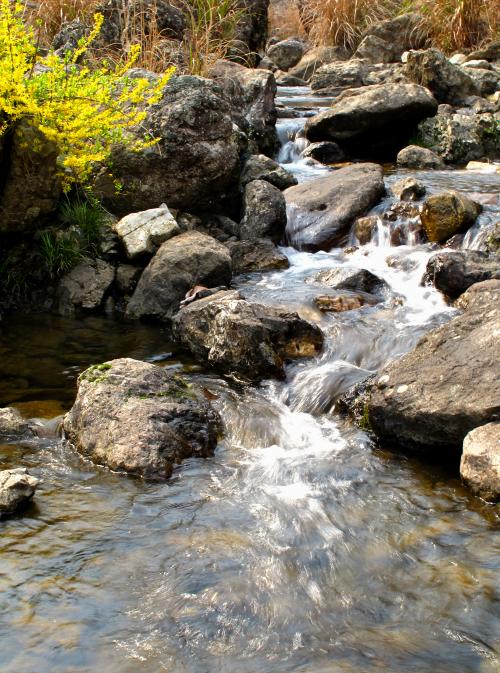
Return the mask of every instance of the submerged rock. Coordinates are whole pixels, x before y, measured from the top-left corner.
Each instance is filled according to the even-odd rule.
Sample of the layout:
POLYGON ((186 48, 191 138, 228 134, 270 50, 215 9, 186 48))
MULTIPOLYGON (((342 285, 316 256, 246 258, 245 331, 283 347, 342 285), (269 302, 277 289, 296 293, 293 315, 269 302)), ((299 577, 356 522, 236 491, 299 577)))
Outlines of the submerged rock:
MULTIPOLYGON (((333 312, 337 313, 360 309, 362 307, 367 303, 366 297, 358 294, 340 294, 338 295, 321 295, 314 298, 314 303, 319 310, 323 312, 333 312)), ((375 298, 374 301, 369 303, 376 303, 375 298)))
POLYGON ((151 209, 137 213, 131 213, 114 224, 113 228, 120 238, 125 249, 128 258, 132 259, 147 254, 153 254, 163 242, 180 233, 180 229, 175 219, 166 205, 162 205, 158 208, 151 209))
POLYGON ((476 427, 500 419, 498 336, 500 329, 500 293, 496 291, 479 304, 471 304, 465 313, 425 336, 413 351, 390 365, 381 372, 374 387, 368 407, 370 424, 382 443, 412 450, 426 450, 442 458, 459 451, 466 435, 476 427))
POLYGON ((25 467, 0 471, 0 517, 13 513, 31 500, 40 481, 29 474, 25 467))
POLYGON ((436 114, 438 105, 428 90, 415 84, 398 83, 374 85, 346 91, 340 95, 329 109, 308 120, 305 127, 305 136, 312 141, 334 140, 345 150, 359 157, 386 156, 396 152, 407 143, 408 137, 415 129, 420 121, 436 114))
POLYGON ((287 238, 294 245, 307 250, 328 250, 335 245, 341 245, 347 242, 347 232, 355 220, 366 213, 369 209, 378 203, 385 191, 381 167, 375 164, 355 164, 338 170, 327 176, 291 188, 285 191, 288 217, 287 238))
POLYGON ((460 469, 461 477, 468 486, 485 500, 492 502, 500 501, 500 422, 496 421, 476 428, 467 434, 464 440, 460 469))
POLYGON ((179 308, 179 304, 188 290, 196 285, 211 287, 230 284, 232 272, 231 258, 228 249, 210 236, 194 231, 190 231, 170 239, 163 244, 144 271, 127 308, 128 315, 136 318, 147 317, 167 322, 179 308))
POLYGON ((181 309, 173 320, 174 337, 196 357, 227 373, 238 373, 250 380, 255 381, 271 376, 283 377, 285 360, 294 358, 311 357, 319 352, 323 343, 323 336, 318 327, 303 320, 295 313, 246 301, 235 290, 219 293, 206 299, 201 299, 181 309))
POLYGON ((423 280, 423 284, 432 284, 445 295, 453 299, 459 296, 475 284, 490 280, 500 279, 500 254, 469 250, 438 253, 428 261, 426 271, 423 280))
POLYGON ((207 456, 213 454, 221 428, 220 419, 197 387, 182 376, 169 373, 166 369, 125 357, 91 367, 80 375, 76 400, 71 410, 64 418, 63 427, 67 438, 79 452, 96 463, 117 470, 151 479, 162 479, 171 475, 174 465, 191 456, 207 456))
POLYGON ((456 192, 447 192, 431 196, 424 202, 421 214, 421 220, 429 241, 438 243, 442 243, 457 233, 471 227, 475 222, 482 210, 482 205, 456 192))

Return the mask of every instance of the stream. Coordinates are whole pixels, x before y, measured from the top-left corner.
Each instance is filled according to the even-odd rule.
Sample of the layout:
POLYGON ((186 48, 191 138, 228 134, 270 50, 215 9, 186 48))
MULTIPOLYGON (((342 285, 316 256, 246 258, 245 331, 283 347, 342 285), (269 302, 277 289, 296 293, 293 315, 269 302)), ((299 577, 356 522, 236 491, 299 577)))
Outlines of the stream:
MULTIPOLYGON (((318 358, 289 364, 285 381, 268 381, 256 387, 239 387, 205 372, 195 363, 179 359, 161 328, 90 316, 76 321, 46 316, 12 317, 0 322, 0 405, 14 404, 27 417, 40 417, 49 428, 74 401, 76 376, 91 363, 126 355, 194 374, 211 390, 227 430, 213 458, 186 460, 167 483, 146 483, 95 466, 52 437, 34 443, 0 444, 0 469, 23 465, 43 481, 29 510, 0 523, 0 672, 7 673, 385 673, 497 673, 500 669, 500 608, 498 510, 470 494, 450 469, 374 447, 368 436, 335 412, 335 402, 346 389, 413 348, 422 335, 455 315, 437 291, 419 284, 434 247, 419 242, 410 220, 387 221, 382 216, 394 200, 390 195, 373 211, 379 218, 373 242, 354 248, 313 254, 282 247, 290 262, 289 270, 240 276, 234 283, 244 296, 269 305, 284 306, 321 325, 326 345, 318 358), (322 270, 342 266, 369 269, 388 284, 381 304, 339 314, 321 314, 312 299, 328 291, 313 279, 322 270), (403 245, 391 246, 395 227, 405 239, 403 245)), ((306 142, 300 135, 306 118, 328 104, 303 88, 280 88, 279 161, 302 182, 324 175, 331 169, 301 158, 306 142)), ((475 248, 499 214, 500 175, 451 170, 414 173, 432 193, 453 187, 485 203, 483 215, 461 245, 475 248)), ((407 173, 386 166, 387 186, 407 173)))

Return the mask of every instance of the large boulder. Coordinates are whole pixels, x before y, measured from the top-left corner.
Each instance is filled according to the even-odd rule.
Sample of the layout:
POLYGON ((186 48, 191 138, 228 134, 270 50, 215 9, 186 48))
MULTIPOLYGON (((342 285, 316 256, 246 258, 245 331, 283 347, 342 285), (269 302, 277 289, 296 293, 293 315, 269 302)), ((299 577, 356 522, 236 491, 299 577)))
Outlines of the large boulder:
POLYGON ((293 38, 282 40, 270 46, 267 51, 267 55, 280 70, 287 71, 299 63, 304 53, 304 43, 300 40, 293 38))
POLYGON ((13 513, 31 500, 39 483, 38 479, 30 475, 25 468, 18 468, 0 471, 0 518, 6 515, 13 513))
POLYGON ((474 284, 490 280, 500 279, 500 254, 470 250, 464 251, 453 251, 436 254, 428 261, 426 271, 423 279, 424 283, 433 285, 444 294, 453 299, 458 297, 474 284))
POLYGON ((414 84, 381 84, 345 91, 329 109, 308 120, 305 129, 306 136, 310 141, 332 140, 336 142, 344 149, 359 157, 370 156, 388 156, 395 153, 408 143, 408 138, 422 119, 434 115, 437 110, 437 102, 425 88, 414 84))
POLYGON ((464 440, 460 469, 461 477, 468 486, 485 500, 491 502, 496 502, 500 500, 500 422, 496 421, 476 428, 467 434, 464 440))
POLYGON ((321 66, 334 61, 346 61, 349 57, 349 53, 343 47, 330 47, 323 46, 310 49, 302 58, 297 65, 289 70, 289 75, 302 80, 308 81, 321 66))
POLYGON ((123 245, 128 258, 132 259, 154 253, 163 242, 180 233, 180 228, 167 206, 163 205, 158 208, 151 209, 138 213, 132 213, 117 221, 113 226, 123 245))
POLYGON ((178 309, 188 290, 197 285, 212 287, 230 284, 232 270, 230 253, 226 247, 208 235, 195 231, 190 231, 165 241, 144 271, 128 305, 127 312, 130 317, 152 318, 163 321, 168 321, 178 309))
POLYGON ((288 218, 287 229, 287 239, 294 245, 300 248, 310 250, 329 249, 335 245, 341 245, 347 241, 347 234, 354 221, 379 202, 385 190, 380 166, 373 164, 356 164, 339 169, 326 177, 292 187, 285 191, 288 218))
POLYGON ((499 90, 500 74, 497 70, 491 67, 485 68, 472 67, 472 63, 468 64, 466 63, 463 68, 466 73, 475 83, 478 89, 479 95, 485 97, 495 93, 495 92, 499 90))
POLYGON ((464 314, 426 335, 412 352, 391 364, 381 372, 374 387, 368 407, 370 424, 382 444, 402 447, 406 449, 431 451, 437 457, 444 458, 460 450, 465 436, 476 427, 500 419, 498 336, 500 329, 500 293, 496 291, 479 303, 472 303, 464 314))
POLYGON ((122 147, 115 150, 112 157, 112 178, 107 170, 103 170, 96 179, 95 187, 96 193, 112 211, 121 214, 146 210, 153 204, 167 203, 170 208, 184 209, 190 212, 212 210, 236 186, 239 176, 239 162, 240 140, 231 117, 231 108, 220 87, 214 81, 192 76, 178 76, 170 80, 159 103, 151 107, 139 133, 143 134, 143 128, 147 128, 152 137, 159 138, 158 144, 141 152, 132 152, 122 147), (116 179, 123 185, 122 190, 116 194, 115 183, 116 179))
POLYGON ((471 76, 458 66, 451 63, 442 52, 434 48, 425 50, 408 52, 404 70, 406 76, 409 80, 428 88, 440 103, 448 103, 456 105, 464 102, 468 96, 481 94, 479 88, 471 76))
POLYGON ((285 269, 289 267, 289 262, 287 257, 277 249, 271 240, 265 239, 257 239, 238 241, 234 241, 226 243, 231 255, 234 275, 239 274, 260 271, 268 271, 285 269))
POLYGON ((363 58, 373 63, 388 62, 396 62, 400 61, 402 54, 406 51, 424 46, 427 37, 423 18, 420 14, 408 12, 391 19, 384 20, 373 24, 364 31, 361 41, 354 56, 359 58, 363 58))
POLYGON ((457 192, 447 192, 431 196, 425 200, 420 216, 423 226, 429 241, 438 243, 442 243, 455 234, 472 226, 483 209, 480 204, 457 192))
POLYGON ((96 463, 121 471, 151 479, 162 479, 170 476, 174 465, 191 456, 207 456, 213 453, 220 430, 220 420, 199 389, 182 376, 170 373, 164 368, 127 358, 122 358, 91 367, 79 375, 76 401, 64 419, 63 428, 67 439, 84 455, 96 463))
POLYGON ((261 152, 267 155, 274 155, 277 145, 276 125, 277 111, 275 104, 275 98, 277 90, 276 80, 271 72, 261 69, 250 69, 240 64, 224 60, 218 60, 211 71, 211 76, 223 90, 225 99, 230 105, 232 119, 248 138, 249 150, 253 153, 261 152))
POLYGON ((264 180, 281 190, 297 184, 297 179, 274 160, 264 155, 251 155, 245 163, 241 177, 241 183, 243 187, 255 180, 264 180))
POLYGON ((256 381, 269 376, 283 377, 284 365, 287 359, 313 356, 319 352, 323 343, 323 336, 318 327, 303 320, 295 313, 290 313, 283 310, 245 301, 237 291, 219 292, 207 298, 194 301, 180 310, 173 320, 173 333, 181 345, 209 364, 227 373, 238 373, 250 380, 256 381))
POLYGON ((0 182, 0 233, 12 233, 16 234, 32 231, 43 225, 44 220, 56 210, 61 192, 61 187, 57 161, 58 151, 54 144, 50 142, 38 131, 26 122, 22 120, 0 140, 0 159, 2 167, 2 178, 0 182))
POLYGON ((73 269, 60 280, 56 295, 55 312, 61 315, 71 315, 80 310, 97 310, 102 306, 105 298, 113 283, 115 276, 115 268, 110 264, 100 259, 92 259, 88 258, 83 260, 73 269))
POLYGON ((351 59, 348 61, 335 61, 322 66, 315 72, 311 80, 311 88, 316 91, 318 90, 348 88, 360 87, 364 85, 364 79, 369 69, 368 65, 365 61, 358 59, 351 59))
POLYGON ((240 239, 249 240, 270 237, 276 244, 282 240, 285 230, 287 220, 285 198, 280 190, 265 180, 255 180, 246 185, 244 193, 244 205, 243 218, 240 229, 240 239))
POLYGON ((442 159, 430 149, 414 145, 409 145, 401 150, 397 155, 397 165, 402 168, 421 169, 443 169, 445 165, 442 159))
POLYGON ((460 110, 455 112, 452 110, 424 120, 419 124, 418 133, 420 140, 430 149, 442 157, 445 162, 451 164, 466 165, 469 161, 481 160, 489 158, 495 160, 500 156, 500 136, 497 129, 499 124, 498 113, 485 112, 477 114, 470 114, 460 110))

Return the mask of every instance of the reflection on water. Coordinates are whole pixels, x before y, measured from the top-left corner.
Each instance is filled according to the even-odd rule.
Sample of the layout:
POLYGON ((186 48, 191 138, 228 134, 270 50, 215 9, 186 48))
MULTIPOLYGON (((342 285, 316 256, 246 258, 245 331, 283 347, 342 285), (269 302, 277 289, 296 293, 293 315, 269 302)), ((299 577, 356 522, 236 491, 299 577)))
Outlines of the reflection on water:
MULTIPOLYGON (((374 449, 368 438, 331 412, 335 399, 348 385, 410 349, 422 333, 454 315, 438 293, 419 284, 430 250, 429 246, 387 248, 379 242, 348 255, 340 250, 314 254, 285 249, 292 266, 285 272, 244 276, 237 284, 243 293, 262 302, 287 306, 320 323, 326 337, 325 351, 316 359, 290 365, 286 382, 266 382, 258 387, 238 389, 214 376, 196 373, 213 395, 226 426, 226 435, 213 458, 187 460, 166 484, 148 484, 97 468, 54 438, 14 445, 0 445, 0 468, 24 465, 43 480, 33 505, 22 515, 0 522, 0 670, 4 673, 291 673, 498 673, 500 662, 500 616, 498 511, 473 497, 442 468, 374 449), (335 316, 319 314, 311 300, 326 289, 313 280, 320 270, 340 266, 370 269, 388 283, 379 304, 335 316)), ((72 403, 76 375, 90 363, 125 355, 182 368, 161 329, 95 318, 72 320, 37 316, 33 319, 14 318, 0 324, 0 404, 15 403, 26 416, 56 417, 72 403)), ((494 176, 470 177, 450 171, 421 177, 431 186, 455 185, 485 194, 494 183, 494 176)))

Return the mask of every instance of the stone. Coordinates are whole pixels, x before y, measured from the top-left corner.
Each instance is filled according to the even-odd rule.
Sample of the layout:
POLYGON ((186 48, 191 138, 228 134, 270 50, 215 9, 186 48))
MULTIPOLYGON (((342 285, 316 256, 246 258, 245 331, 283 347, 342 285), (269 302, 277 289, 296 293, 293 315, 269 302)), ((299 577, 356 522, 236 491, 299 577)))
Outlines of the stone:
POLYGON ((399 62, 404 52, 413 49, 417 49, 424 46, 428 36, 426 31, 424 18, 419 13, 407 12, 393 18, 373 23, 363 33, 361 42, 354 56, 364 58, 374 63, 387 62, 399 62))
POLYGON ((396 59, 393 54, 392 44, 374 35, 368 35, 363 38, 354 55, 354 58, 363 59, 371 63, 389 63, 396 59))
POLYGON ((365 245, 371 241, 374 231, 376 231, 378 223, 378 217, 373 215, 371 216, 363 217, 357 219, 354 225, 354 234, 356 238, 360 245, 365 245))
POLYGON ((120 264, 116 270, 116 277, 115 281, 118 292, 124 295, 131 295, 136 287, 143 270, 144 268, 127 264, 120 264))
POLYGON ((244 166, 241 177, 241 183, 243 187, 255 180, 264 180, 281 190, 297 184, 297 179, 293 175, 283 168, 274 160, 264 155, 253 155, 249 157, 244 166))
POLYGON ((128 358, 121 358, 90 367, 79 376, 77 397, 71 411, 64 417, 63 428, 67 439, 80 453, 94 462, 112 469, 154 480, 167 478, 171 475, 174 465, 191 456, 207 457, 213 453, 221 430, 220 419, 205 398, 202 391, 185 377, 171 373, 162 367, 128 358))
POLYGON ((289 71, 289 75, 294 76, 306 81, 309 81, 314 74, 321 66, 334 61, 345 61, 351 56, 344 47, 323 47, 311 48, 302 58, 298 64, 289 71))
POLYGON ((497 130, 498 122, 493 113, 467 114, 457 112, 450 114, 440 114, 433 118, 422 121, 418 128, 418 134, 422 142, 440 156, 447 164, 465 165, 472 160, 497 159, 500 154, 500 135, 497 130))
POLYGON ((314 356, 322 349, 323 337, 318 327, 303 320, 296 314, 279 309, 245 301, 237 291, 219 292, 214 296, 196 301, 181 309, 173 320, 173 333, 178 342, 195 356, 210 365, 229 374, 237 373, 252 381, 256 381, 272 376, 280 378, 284 377, 284 365, 286 360, 314 356))
POLYGON ((354 164, 333 172, 327 176, 290 188, 284 192, 287 205, 287 239, 294 245, 306 250, 329 250, 335 245, 340 246, 346 243, 348 231, 355 220, 379 202, 385 189, 380 166, 373 164, 354 164))
POLYGON ((443 161, 437 154, 426 148, 413 145, 409 145, 401 150, 397 155, 397 165, 402 168, 423 169, 437 169, 437 170, 445 168, 445 165, 443 161))
POLYGON ((421 212, 421 220, 428 239, 432 242, 441 243, 445 241, 455 234, 472 226, 482 211, 482 205, 456 192, 447 192, 431 196, 424 202, 421 212))
POLYGON ((409 80, 425 87, 430 90, 438 102, 455 105, 463 103, 468 96, 480 94, 479 88, 471 76, 460 67, 453 64, 435 47, 425 50, 409 52, 404 68, 404 73, 409 80))
POLYGON ((490 68, 485 68, 471 67, 471 63, 464 65, 464 69, 476 84, 480 96, 489 96, 499 90, 500 78, 499 72, 490 68))
POLYGON ((325 141, 323 142, 310 143, 303 152, 302 156, 306 158, 311 158, 324 164, 332 164, 344 162, 346 160, 346 156, 337 143, 330 141, 325 141))
POLYGON ((220 209, 220 203, 236 188, 239 177, 240 138, 232 120, 230 104, 221 88, 214 81, 194 76, 174 76, 165 88, 161 101, 148 109, 146 118, 138 133, 142 134, 146 127, 153 137, 159 138, 158 144, 139 152, 133 152, 122 147, 116 148, 111 158, 113 178, 106 168, 95 178, 95 193, 112 212, 124 215, 149 209, 152 204, 167 203, 169 208, 200 212, 220 209), (116 194, 115 179, 123 185, 123 189, 116 194))
POLYGON ((180 229, 175 219, 166 205, 138 213, 131 213, 114 224, 113 228, 120 238, 129 259, 134 259, 149 254, 153 254, 163 242, 180 233, 180 229))
POLYGON ((30 425, 21 415, 16 409, 9 407, 0 408, 0 438, 19 438, 31 434, 30 425))
POLYGON ((426 188, 424 184, 418 180, 412 177, 406 177, 394 183, 391 187, 393 194, 402 201, 416 201, 422 198, 426 193, 426 188))
POLYGON ((230 62, 226 60, 218 60, 211 71, 211 76, 223 90, 224 96, 229 103, 233 121, 246 136, 248 144, 248 150, 254 154, 262 153, 273 157, 277 146, 276 124, 277 114, 275 99, 277 88, 276 81, 273 73, 263 69, 250 69, 240 64, 230 62))
POLYGON ((466 61, 482 60, 491 61, 500 61, 500 40, 498 39, 477 50, 471 52, 466 56, 466 61))
POLYGON ((276 65, 280 70, 287 71, 299 63, 304 53, 304 45, 302 41, 294 38, 282 40, 268 48, 267 55, 276 65))
POLYGON ((163 243, 144 271, 128 305, 127 312, 130 317, 141 318, 149 318, 168 322, 178 309, 180 302, 191 288, 197 285, 212 287, 231 284, 232 266, 230 254, 226 247, 208 235, 195 231, 190 231, 175 237, 163 243))
POLYGON ((289 268, 288 258, 276 248, 271 240, 263 238, 250 240, 229 242, 226 244, 231 254, 234 275, 239 274, 260 271, 265 271, 280 270, 289 268))
POLYGON ((61 315, 71 315, 80 310, 96 310, 102 307, 105 298, 113 283, 115 276, 115 268, 110 264, 100 259, 94 259, 86 258, 67 274, 61 278, 57 289, 55 307, 55 312, 61 315))
POLYGON ((500 422, 496 421, 476 428, 467 434, 463 443, 463 451, 460 466, 460 473, 463 480, 471 489, 475 493, 488 502, 498 502, 500 498, 500 422))
POLYGON ((387 282, 365 269, 341 267, 321 271, 308 282, 324 285, 339 290, 345 290, 370 294, 379 294, 388 288, 387 282))
POLYGON ((313 302, 318 309, 323 312, 342 312, 356 310, 362 307, 365 303, 365 299, 360 295, 321 295, 314 298, 313 302))
POLYGON ((308 83, 306 81, 294 76, 287 74, 279 74, 276 81, 278 86, 291 87, 307 87, 308 83))
POLYGON ((244 197, 244 208, 239 237, 243 240, 249 240, 268 237, 276 243, 280 242, 284 234, 287 220, 285 199, 281 191, 265 180, 254 180, 245 186, 244 197))
POLYGON ((400 83, 375 85, 346 91, 340 95, 329 109, 308 120, 305 127, 305 136, 311 141, 333 140, 339 144, 342 149, 361 158, 367 156, 388 156, 398 151, 407 144, 408 138, 422 119, 434 115, 437 110, 437 103, 427 89, 417 85, 400 83))
POLYGON ((394 362, 380 372, 368 405, 369 419, 372 428, 382 445, 399 447, 404 449, 429 452, 437 458, 446 459, 459 453, 465 436, 474 428, 500 419, 500 406, 498 344, 498 335, 500 328, 500 297, 497 291, 495 297, 479 306, 471 305, 466 312, 425 336, 413 351, 394 362))
POLYGON ((30 475, 25 467, 0 471, 0 518, 4 516, 15 512, 31 500, 39 483, 38 479, 30 475))
POLYGON ((237 5, 240 11, 239 20, 236 27, 234 43, 233 56, 234 60, 243 60, 254 67, 259 59, 258 54, 264 51, 268 34, 268 20, 269 0, 238 0, 237 5))
POLYGON ((429 259, 423 279, 423 284, 431 284, 444 294, 453 299, 458 297, 474 284, 489 280, 500 279, 500 254, 471 250, 463 250, 444 253, 438 253, 429 259))
POLYGON ((472 305, 476 309, 486 306, 486 307, 497 297, 500 290, 500 279, 491 279, 473 283, 455 302, 455 306, 465 311, 469 309, 472 305))
POLYGON ((356 59, 352 59, 348 61, 337 61, 321 66, 314 74, 311 80, 311 88, 315 91, 360 87, 364 85, 364 79, 368 70, 368 66, 364 60, 356 59))

